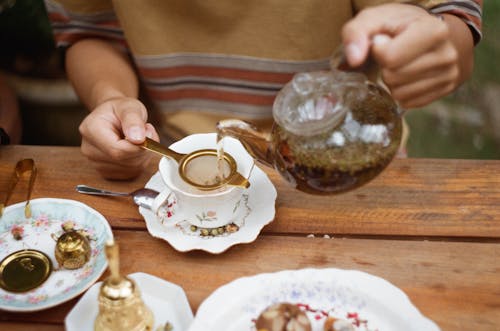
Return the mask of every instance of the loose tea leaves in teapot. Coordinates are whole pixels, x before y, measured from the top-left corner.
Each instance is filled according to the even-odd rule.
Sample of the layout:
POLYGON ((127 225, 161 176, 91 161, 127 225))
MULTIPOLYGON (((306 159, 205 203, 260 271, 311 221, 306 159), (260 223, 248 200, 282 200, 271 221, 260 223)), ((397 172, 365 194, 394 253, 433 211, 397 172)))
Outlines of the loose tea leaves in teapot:
POLYGON ((231 136, 239 139, 248 151, 257 159, 276 168, 286 180, 302 191, 315 194, 331 194, 343 192, 359 187, 375 177, 388 165, 398 150, 401 138, 402 123, 398 106, 387 92, 381 87, 369 81, 363 74, 333 70, 297 74, 279 93, 273 105, 274 126, 270 136, 260 132, 246 123, 235 120, 220 121, 217 128, 219 136, 231 136))

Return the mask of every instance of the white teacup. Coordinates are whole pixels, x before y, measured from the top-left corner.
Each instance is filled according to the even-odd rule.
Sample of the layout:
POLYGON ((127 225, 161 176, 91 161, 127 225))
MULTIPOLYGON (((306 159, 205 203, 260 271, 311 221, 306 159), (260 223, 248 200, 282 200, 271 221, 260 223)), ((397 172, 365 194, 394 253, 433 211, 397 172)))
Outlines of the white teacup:
MULTIPOLYGON (((168 222, 169 219, 184 220, 200 228, 217 228, 231 223, 237 220, 244 205, 242 199, 246 189, 240 186, 233 186, 227 185, 219 189, 207 191, 198 189, 186 183, 179 174, 177 161, 165 157, 160 160, 159 170, 167 188, 158 195, 153 204, 153 210, 162 221, 168 222)), ((239 141, 233 138, 224 138, 224 152, 228 153, 236 160, 237 170, 244 178, 249 178, 254 165, 254 160, 246 151, 239 141)), ((216 134, 193 134, 176 143, 169 147, 179 153, 188 153, 202 149, 216 149, 216 134)))

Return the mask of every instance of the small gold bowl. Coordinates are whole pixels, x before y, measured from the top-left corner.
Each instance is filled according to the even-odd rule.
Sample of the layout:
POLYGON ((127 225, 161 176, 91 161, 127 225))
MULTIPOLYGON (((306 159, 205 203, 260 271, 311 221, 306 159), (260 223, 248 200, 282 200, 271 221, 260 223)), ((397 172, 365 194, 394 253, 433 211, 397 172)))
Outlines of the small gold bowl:
POLYGON ((39 286, 45 282, 53 270, 50 258, 44 253, 40 251, 31 249, 26 249, 11 253, 0 262, 0 287, 9 292, 27 292, 39 286))
POLYGON ((73 230, 64 233, 57 239, 55 247, 55 257, 60 266, 66 269, 77 269, 81 267, 90 260, 91 250, 89 239, 78 231, 73 230))

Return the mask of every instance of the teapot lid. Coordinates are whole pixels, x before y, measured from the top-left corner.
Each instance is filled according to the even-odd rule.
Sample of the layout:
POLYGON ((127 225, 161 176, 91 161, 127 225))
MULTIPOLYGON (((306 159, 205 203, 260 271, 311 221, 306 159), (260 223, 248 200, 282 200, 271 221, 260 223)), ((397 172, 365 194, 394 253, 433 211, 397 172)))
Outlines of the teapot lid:
POLYGON ((273 116, 276 123, 292 133, 305 136, 317 134, 323 131, 328 130, 340 124, 349 110, 345 102, 345 97, 352 97, 355 91, 355 98, 363 98, 366 94, 366 76, 360 73, 346 72, 333 69, 329 71, 322 71, 297 73, 290 82, 286 84, 276 97, 273 107, 273 116))

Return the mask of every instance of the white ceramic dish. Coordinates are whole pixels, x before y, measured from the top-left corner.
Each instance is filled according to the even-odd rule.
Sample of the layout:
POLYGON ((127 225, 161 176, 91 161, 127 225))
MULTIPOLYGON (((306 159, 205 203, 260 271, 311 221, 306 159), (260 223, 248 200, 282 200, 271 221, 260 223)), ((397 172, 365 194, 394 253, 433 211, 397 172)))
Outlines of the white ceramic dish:
POLYGON ((107 263, 103 250, 106 241, 113 238, 110 226, 105 218, 99 213, 83 203, 72 200, 48 198, 31 199, 32 218, 25 219, 24 212, 25 202, 12 205, 6 208, 0 222, 0 261, 11 253, 24 249, 34 249, 44 252, 51 259, 54 269, 58 267, 54 252, 55 242, 51 235, 59 236, 63 233, 62 224, 66 222, 73 222, 75 229, 85 230, 90 236, 91 258, 82 268, 71 270, 60 269, 52 271, 48 279, 38 287, 25 293, 13 293, 0 289, 0 309, 19 312, 37 311, 58 305, 75 297, 85 291, 100 277, 107 267, 107 263), (12 231, 20 232, 22 239, 16 240, 13 236, 12 231))
MULTIPOLYGON (((226 233, 216 236, 201 236, 199 231, 191 231, 190 222, 175 214, 168 220, 163 222, 150 210, 140 207, 139 211, 146 221, 147 228, 152 236, 163 239, 179 251, 201 250, 213 253, 220 253, 237 244, 253 242, 263 227, 271 222, 275 215, 275 202, 277 195, 276 189, 265 173, 255 165, 249 178, 250 186, 244 196, 241 217, 233 222, 239 226, 239 230, 233 233, 226 233)), ((215 148, 215 134, 196 134, 187 137, 173 144, 170 148, 181 153, 187 153, 196 145, 196 149, 203 148, 215 148)), ((148 182, 145 186, 161 192, 167 188, 159 170, 148 182)), ((246 153, 242 145, 238 153, 246 153)))
MULTIPOLYGON (((135 273, 128 276, 135 281, 140 289, 143 301, 152 311, 154 316, 155 330, 167 322, 171 323, 174 331, 180 331, 187 330, 193 319, 193 315, 186 296, 182 288, 177 285, 154 276, 143 273, 135 273)), ((66 331, 94 331, 94 321, 98 314, 98 294, 102 282, 99 282, 90 288, 74 307, 67 316, 65 320, 66 331)))
POLYGON ((285 302, 300 304, 307 313, 313 327, 313 331, 323 331, 322 326, 327 316, 331 316, 346 319, 352 323, 356 331, 423 331, 438 331, 439 329, 432 321, 423 316, 402 291, 384 279, 360 271, 332 269, 312 269, 290 270, 241 278, 231 282, 217 289, 202 303, 197 312, 196 317, 188 331, 256 331, 254 322, 263 310, 274 303, 285 302))
MULTIPOLYGON (((199 190, 188 184, 183 180, 179 174, 179 166, 176 160, 163 157, 159 164, 159 171, 166 186, 166 188, 155 202, 152 209, 157 212, 158 207, 165 204, 172 204, 173 208, 168 208, 168 213, 156 213, 167 222, 173 213, 179 218, 187 219, 192 225, 207 228, 215 228, 227 225, 241 217, 241 212, 244 211, 242 200, 244 194, 248 193, 248 189, 240 186, 228 186, 208 191, 199 190)), ((237 140, 231 138, 231 140, 225 141, 224 150, 235 158, 238 172, 241 177, 249 179, 255 166, 253 158, 248 154, 237 140)), ((185 153, 195 152, 199 147, 194 143, 188 143, 192 150, 185 153)), ((209 169, 215 171, 215 164, 213 164, 214 168, 209 169)), ((185 138, 193 140, 192 137, 185 138)))

